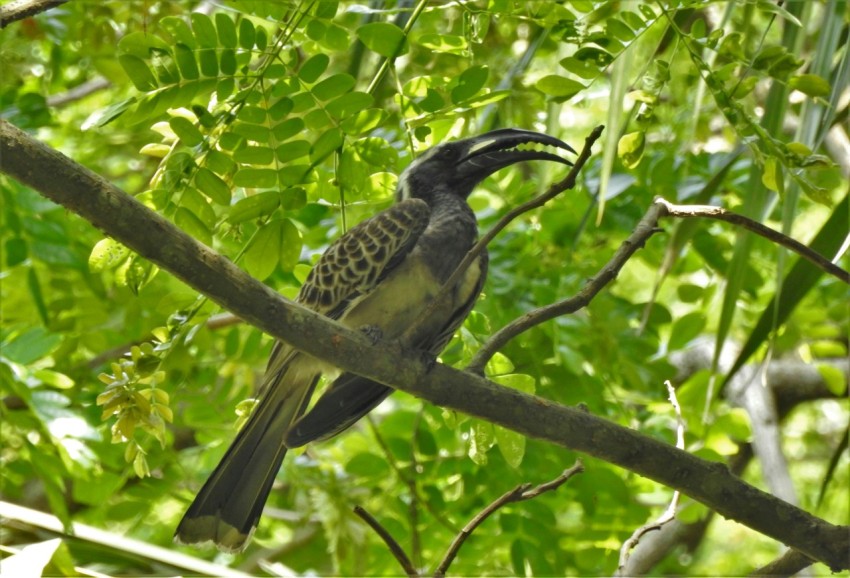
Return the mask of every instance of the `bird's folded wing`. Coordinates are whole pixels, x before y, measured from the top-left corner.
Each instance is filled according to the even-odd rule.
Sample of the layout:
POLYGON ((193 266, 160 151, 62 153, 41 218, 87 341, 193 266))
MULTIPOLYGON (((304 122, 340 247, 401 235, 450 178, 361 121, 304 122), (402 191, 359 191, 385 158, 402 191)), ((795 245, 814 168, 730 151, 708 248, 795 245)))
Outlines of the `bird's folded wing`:
POLYGON ((409 253, 428 224, 430 211, 426 203, 419 199, 408 199, 394 205, 352 228, 327 250, 312 269, 298 295, 296 301, 331 318, 339 318, 353 300, 372 289, 409 253))

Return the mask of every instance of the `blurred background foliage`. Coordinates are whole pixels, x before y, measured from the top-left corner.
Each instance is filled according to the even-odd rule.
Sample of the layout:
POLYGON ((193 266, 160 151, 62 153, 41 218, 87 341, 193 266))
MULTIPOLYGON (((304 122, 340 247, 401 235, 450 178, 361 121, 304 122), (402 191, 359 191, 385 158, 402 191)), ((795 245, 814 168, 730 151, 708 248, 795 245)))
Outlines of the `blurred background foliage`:
MULTIPOLYGON (((317 255, 344 230, 391 203, 397 176, 417 153, 444 140, 511 126, 544 131, 580 147, 592 126, 607 124, 603 147, 581 176, 581 187, 516 221, 491 244, 491 272, 479 305, 440 359, 461 368, 490 334, 525 312, 573 295, 604 265, 658 194, 674 202, 716 204, 745 213, 835 257, 847 237, 848 10, 846 2, 554 1, 384 2, 235 0, 100 2, 77 0, 7 27, 0 37, 0 115, 102 175, 285 295, 292 298, 317 255)), ((47 567, 49 573, 72 573, 73 565, 110 574, 175 573, 165 561, 121 550, 120 535, 171 548, 172 529, 233 436, 239 403, 252 396, 272 342, 37 194, 2 176, 2 354, 1 358, 3 499, 114 533, 114 548, 69 537, 47 567)), ((686 449, 719 461, 737 460, 750 451, 751 425, 746 411, 725 398, 730 363, 717 354, 696 374, 675 366, 675 355, 705 344, 712 350, 747 344, 735 367, 781 359, 820 368, 826 387, 811 399, 782 406, 784 450, 800 506, 835 523, 848 523, 847 373, 826 361, 847 356, 848 289, 763 240, 738 233, 725 223, 669 222, 586 309, 538 327, 514 340, 487 366, 492 379, 563 404, 584 404, 594 413, 673 443, 676 419, 663 380, 676 380, 687 426, 686 449)), ((459 528, 486 505, 517 484, 554 479, 577 455, 398 393, 349 433, 287 459, 251 548, 239 556, 184 550, 251 573, 397 574, 400 569, 381 541, 351 512, 357 504, 374 514, 424 569, 433 569, 459 528)), ((622 543, 670 502, 670 490, 592 458, 586 472, 556 492, 504 508, 474 533, 450 570, 461 575, 611 575, 622 543)), ((672 549, 652 572, 716 575, 746 573, 780 554, 782 546, 727 521, 712 519, 707 532, 672 549)), ((470 200, 485 231, 504 211, 540 192, 564 171, 543 163, 506 169, 484 183, 470 200)), ((0 533, 6 552, 45 539, 45 533, 11 522, 0 533)), ((683 500, 680 521, 708 520, 705 508, 683 500)), ((745 479, 769 488, 758 462, 743 459, 745 479)))

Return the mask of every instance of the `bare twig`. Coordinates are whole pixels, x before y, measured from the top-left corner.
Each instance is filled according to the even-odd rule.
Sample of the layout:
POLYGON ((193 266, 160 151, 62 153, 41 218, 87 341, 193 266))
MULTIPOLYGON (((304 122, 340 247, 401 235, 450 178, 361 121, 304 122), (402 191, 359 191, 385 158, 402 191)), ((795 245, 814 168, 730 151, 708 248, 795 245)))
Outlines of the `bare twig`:
POLYGON ((370 514, 360 506, 356 506, 353 511, 366 522, 383 540, 409 577, 418 577, 419 574, 406 554, 399 544, 385 528, 370 514))
POLYGON ((13 22, 33 16, 67 2, 69 0, 13 0, 0 8, 0 30, 13 22))
POLYGON ((609 283, 615 279, 624 265, 638 249, 642 248, 648 238, 657 231, 657 222, 662 210, 660 206, 652 205, 630 236, 623 243, 608 263, 573 297, 531 311, 521 316, 498 331, 477 351, 466 370, 480 374, 490 358, 514 337, 544 322, 562 315, 574 312, 584 307, 609 283))
POLYGON ((655 204, 663 206, 666 212, 660 216, 670 216, 682 218, 691 218, 698 217, 719 220, 735 224, 790 250, 805 258, 825 272, 837 278, 845 283, 850 284, 850 273, 834 264, 830 260, 797 241, 754 220, 719 207, 704 205, 676 205, 659 197, 655 199, 655 204))
MULTIPOLYGON (((674 491, 672 498, 666 510, 658 519, 635 530, 631 537, 625 541, 620 551, 619 563, 616 575, 621 576, 631 575, 626 567, 631 551, 639 542, 641 538, 649 532, 658 530, 675 519, 675 515, 680 495, 680 491, 674 491)), ((684 451, 684 443, 685 423, 681 412, 681 408, 677 399, 674 388, 669 380, 664 382, 668 392, 669 400, 674 410, 677 420, 677 440, 676 447, 684 451)))
POLYGON ((614 280, 627 261, 654 234, 661 231, 657 225, 659 219, 669 216, 683 218, 702 217, 726 221, 740 226, 793 251, 843 282, 850 284, 850 273, 834 264, 821 255, 790 237, 743 216, 718 207, 701 205, 675 205, 658 196, 650 207, 633 232, 623 243, 608 263, 573 297, 533 310, 518 318, 498 331, 479 349, 466 369, 471 372, 480 374, 489 359, 514 337, 546 321, 565 314, 572 313, 584 307, 609 283, 614 280))
POLYGON ((98 77, 78 85, 65 92, 49 96, 46 103, 50 107, 60 107, 72 103, 96 92, 111 87, 111 82, 103 77, 98 77))
POLYGON ((365 419, 385 456, 391 468, 396 474, 399 479, 408 487, 411 493, 411 502, 421 504, 434 518, 439 523, 451 532, 457 532, 458 530, 455 526, 430 504, 428 500, 424 500, 419 494, 415 481, 408 477, 396 461, 392 453, 371 416, 368 413, 365 419))
POLYGON ((476 528, 482 524, 487 518, 499 509, 507 504, 532 499, 546 492, 556 490, 573 476, 584 471, 582 460, 577 460, 573 466, 564 472, 555 479, 532 488, 530 483, 522 484, 498 498, 476 515, 456 536, 434 574, 437 577, 443 577, 463 544, 476 528))
POLYGON ((583 167, 590 158, 592 146, 600 137, 604 127, 600 125, 593 129, 585 140, 585 145, 571 169, 564 179, 549 186, 544 193, 516 207, 504 215, 470 250, 449 278, 444 283, 431 302, 420 314, 409 330, 401 336, 400 341, 405 344, 408 338, 418 326, 431 316, 441 300, 446 296, 450 287, 455 286, 467 269, 479 256, 496 235, 521 214, 540 207, 561 193, 575 187, 578 175, 583 167))

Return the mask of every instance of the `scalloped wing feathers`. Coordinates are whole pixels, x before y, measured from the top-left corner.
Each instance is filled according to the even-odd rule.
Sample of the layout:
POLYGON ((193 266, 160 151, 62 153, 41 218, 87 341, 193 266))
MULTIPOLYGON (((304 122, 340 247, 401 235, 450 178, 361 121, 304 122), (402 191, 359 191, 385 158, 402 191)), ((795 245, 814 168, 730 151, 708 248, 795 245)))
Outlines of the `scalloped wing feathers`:
POLYGON ((300 303, 331 318, 338 318, 350 301, 358 296, 369 292, 409 253, 428 224, 430 213, 427 203, 419 199, 408 199, 397 204, 352 228, 332 245, 322 256, 310 272, 296 299, 300 303))

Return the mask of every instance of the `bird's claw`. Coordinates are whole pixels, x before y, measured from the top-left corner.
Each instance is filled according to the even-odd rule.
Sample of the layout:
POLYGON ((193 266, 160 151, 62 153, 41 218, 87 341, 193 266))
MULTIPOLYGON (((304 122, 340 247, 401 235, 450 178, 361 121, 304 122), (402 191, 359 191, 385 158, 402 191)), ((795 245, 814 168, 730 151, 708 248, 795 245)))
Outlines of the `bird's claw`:
POLYGON ((383 331, 379 326, 375 325, 368 325, 368 324, 360 327, 359 329, 366 337, 370 339, 372 345, 376 345, 380 341, 383 336, 383 331))

